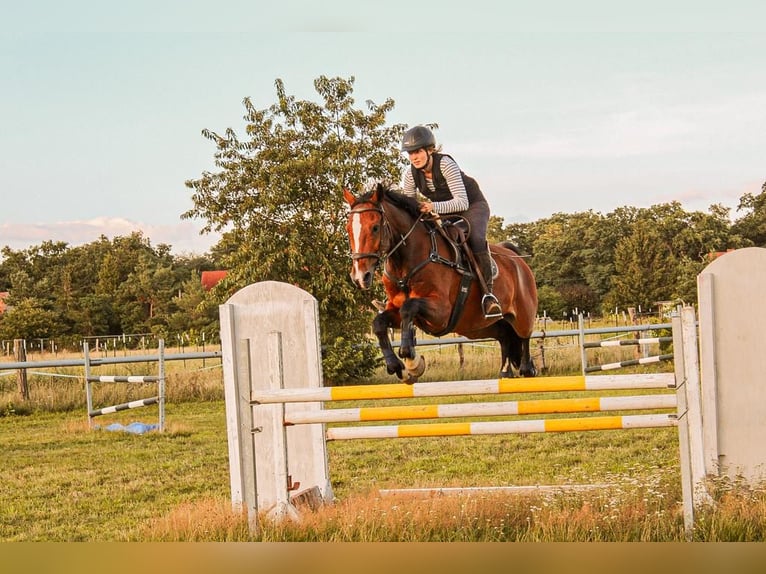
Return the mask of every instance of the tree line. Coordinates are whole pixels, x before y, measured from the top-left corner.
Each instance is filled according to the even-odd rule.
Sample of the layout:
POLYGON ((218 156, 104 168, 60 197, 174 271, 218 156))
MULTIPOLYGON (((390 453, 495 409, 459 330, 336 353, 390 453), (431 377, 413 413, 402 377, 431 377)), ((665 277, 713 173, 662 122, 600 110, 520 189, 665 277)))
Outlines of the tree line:
MULTIPOLYGON (((286 281, 309 291, 319 302, 325 380, 334 385, 369 376, 379 357, 369 334, 373 311, 372 299, 383 297, 379 284, 371 293, 357 290, 348 279, 349 266, 346 211, 341 189, 361 190, 372 181, 398 182, 407 164, 398 147, 406 125, 388 123, 385 116, 395 107, 392 99, 357 107, 353 97, 354 79, 320 77, 313 82, 320 102, 300 100, 288 94, 281 80, 276 80, 276 102, 262 109, 245 97, 244 130, 201 131, 214 147, 215 169, 187 182, 194 206, 181 217, 204 220, 204 230, 222 231, 222 239, 207 255, 173 256, 169 245, 154 245, 140 234, 96 241, 79 247, 49 241, 25 250, 1 249, 0 291, 9 291, 9 311, 0 317, 0 339, 62 337, 74 342, 85 336, 148 333, 166 337, 176 332, 217 333, 218 306, 238 289, 258 280, 286 281), (202 271, 226 268, 227 277, 207 293, 200 283, 202 271)), ((677 201, 645 208, 623 207, 605 215, 591 210, 571 214, 559 213, 531 223, 508 223, 493 215, 488 236, 491 241, 510 239, 527 254, 538 283, 541 311, 552 317, 575 308, 596 315, 630 307, 652 308, 659 301, 696 301, 696 276, 709 261, 709 254, 747 246, 766 246, 766 182, 760 194, 743 194, 733 220, 729 208, 713 204, 707 212, 686 212, 677 201)))
POLYGON ((216 254, 173 256, 169 245, 163 244, 153 247, 150 240, 137 232, 127 236, 110 239, 103 236, 88 244, 73 247, 64 242, 46 241, 39 245, 20 250, 3 247, 0 265, 0 291, 8 291, 7 311, 0 318, 0 340, 25 339, 54 339, 61 348, 77 349, 84 337, 100 337, 140 334, 162 339, 177 333, 217 333, 217 305, 201 285, 201 272, 217 268, 216 254))
POLYGON ((711 205, 706 212, 684 210, 679 202, 659 204, 647 208, 621 207, 605 215, 591 210, 571 214, 559 213, 534 222, 504 225, 497 220, 491 228, 492 239, 512 238, 530 257, 529 262, 535 273, 539 291, 540 309, 553 318, 574 308, 600 316, 627 307, 655 309, 661 301, 696 303, 696 277, 719 252, 751 246, 766 247, 766 182, 758 195, 747 193, 740 198, 736 218, 732 219, 731 210, 719 204, 711 205))

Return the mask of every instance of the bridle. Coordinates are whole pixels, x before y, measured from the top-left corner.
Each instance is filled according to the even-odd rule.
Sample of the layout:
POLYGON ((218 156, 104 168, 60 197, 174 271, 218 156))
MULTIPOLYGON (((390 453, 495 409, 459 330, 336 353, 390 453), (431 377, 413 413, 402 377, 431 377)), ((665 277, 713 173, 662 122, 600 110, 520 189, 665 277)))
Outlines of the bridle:
MULTIPOLYGON (((459 271, 469 281, 472 276, 461 267, 460 258, 456 246, 446 235, 442 227, 437 225, 428 230, 431 245, 429 255, 419 263, 413 266, 404 276, 398 277, 393 276, 385 267, 383 273, 404 292, 408 292, 410 280, 425 267, 432 263, 442 264, 459 271), (441 256, 438 251, 436 233, 443 234, 448 244, 452 245, 455 250, 455 259, 451 260, 441 256)), ((427 214, 422 211, 414 221, 409 230, 401 236, 398 242, 391 248, 384 247, 384 242, 390 245, 393 241, 394 232, 381 203, 363 202, 369 205, 365 207, 358 207, 352 206, 349 216, 370 211, 378 212, 381 217, 381 223, 383 228, 381 241, 377 252, 360 252, 351 254, 352 261, 368 258, 377 259, 373 267, 377 267, 384 262, 400 248, 405 245, 407 240, 427 214)))
POLYGON ((410 228, 391 249, 384 248, 384 241, 389 244, 392 242, 394 234, 384 209, 381 204, 373 204, 367 207, 357 208, 353 206, 349 213, 349 217, 356 214, 373 211, 379 213, 381 218, 382 232, 378 250, 377 252, 359 252, 351 253, 352 262, 367 258, 373 258, 377 260, 376 265, 378 265, 389 257, 398 250, 401 246, 406 245, 406 240, 413 232, 418 224, 422 219, 424 215, 422 212, 415 220, 410 228))

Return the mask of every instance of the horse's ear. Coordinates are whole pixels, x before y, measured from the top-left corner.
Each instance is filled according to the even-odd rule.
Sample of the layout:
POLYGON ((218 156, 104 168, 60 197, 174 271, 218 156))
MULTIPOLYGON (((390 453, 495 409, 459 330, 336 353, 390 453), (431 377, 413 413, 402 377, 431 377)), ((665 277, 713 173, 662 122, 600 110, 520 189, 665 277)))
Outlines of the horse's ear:
POLYGON ((345 200, 349 205, 353 205, 355 203, 356 199, 356 198, 347 188, 343 188, 343 195, 345 200))
POLYGON ((379 182, 376 186, 373 193, 372 197, 375 202, 381 201, 385 197, 386 187, 379 182))

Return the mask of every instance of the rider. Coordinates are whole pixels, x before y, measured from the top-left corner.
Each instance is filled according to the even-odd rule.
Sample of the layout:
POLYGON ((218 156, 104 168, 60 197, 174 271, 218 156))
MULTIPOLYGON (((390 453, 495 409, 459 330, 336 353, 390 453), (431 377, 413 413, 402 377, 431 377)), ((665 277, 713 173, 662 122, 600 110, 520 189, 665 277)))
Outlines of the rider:
POLYGON ((476 180, 462 172, 455 160, 449 155, 441 153, 441 146, 437 147, 434 133, 426 126, 418 125, 407 130, 404 134, 402 142, 402 151, 408 153, 411 169, 405 171, 402 187, 403 194, 416 197, 418 192, 429 199, 421 203, 421 212, 440 214, 458 214, 467 220, 470 226, 470 234, 468 242, 474 254, 487 287, 487 291, 481 301, 485 318, 502 317, 502 309, 492 290, 493 279, 492 268, 486 237, 490 208, 476 180))

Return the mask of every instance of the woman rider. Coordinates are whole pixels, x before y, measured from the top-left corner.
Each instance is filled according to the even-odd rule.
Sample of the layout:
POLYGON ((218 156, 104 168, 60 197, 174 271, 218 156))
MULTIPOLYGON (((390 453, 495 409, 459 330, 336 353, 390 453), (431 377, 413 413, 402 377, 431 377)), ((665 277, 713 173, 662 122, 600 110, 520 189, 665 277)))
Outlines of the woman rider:
POLYGON ((475 180, 461 171, 458 165, 450 155, 440 153, 441 145, 437 148, 434 134, 428 127, 419 125, 405 131, 402 142, 402 151, 408 152, 411 169, 405 171, 402 187, 404 195, 416 197, 418 192, 429 199, 421 203, 421 212, 441 214, 459 214, 469 222, 470 228, 468 243, 474 254, 488 289, 482 300, 483 311, 486 318, 502 317, 502 310, 497 299, 492 292, 493 275, 486 237, 487 227, 490 215, 489 205, 475 180))

